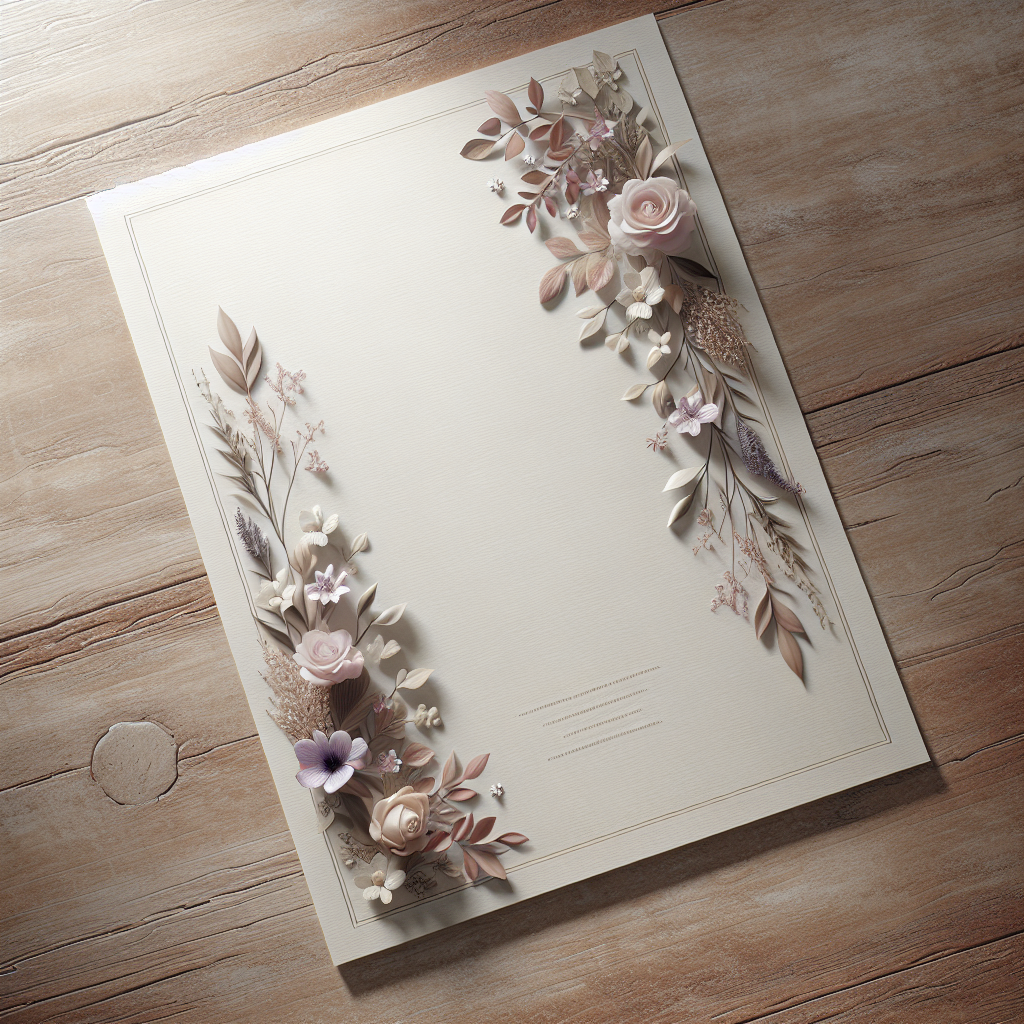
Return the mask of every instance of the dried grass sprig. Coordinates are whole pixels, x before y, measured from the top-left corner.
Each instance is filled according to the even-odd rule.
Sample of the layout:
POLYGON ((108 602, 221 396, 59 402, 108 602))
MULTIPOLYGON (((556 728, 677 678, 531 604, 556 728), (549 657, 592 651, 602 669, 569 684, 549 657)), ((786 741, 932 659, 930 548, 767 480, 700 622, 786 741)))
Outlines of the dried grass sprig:
POLYGON ((262 675, 273 693, 270 717, 294 741, 312 737, 314 730, 319 730, 329 735, 333 730, 330 708, 330 688, 312 686, 301 677, 299 668, 289 654, 268 644, 263 644, 263 657, 266 667, 262 675))
POLYGON ((685 298, 679 313, 687 330, 692 333, 695 345, 714 359, 743 369, 745 349, 748 344, 742 326, 735 315, 738 302, 724 294, 712 292, 698 285, 685 298))
POLYGON ((741 419, 737 419, 737 433, 741 458, 748 471, 755 475, 768 480, 779 488, 794 494, 804 493, 803 487, 794 480, 784 477, 772 460, 758 434, 741 419))

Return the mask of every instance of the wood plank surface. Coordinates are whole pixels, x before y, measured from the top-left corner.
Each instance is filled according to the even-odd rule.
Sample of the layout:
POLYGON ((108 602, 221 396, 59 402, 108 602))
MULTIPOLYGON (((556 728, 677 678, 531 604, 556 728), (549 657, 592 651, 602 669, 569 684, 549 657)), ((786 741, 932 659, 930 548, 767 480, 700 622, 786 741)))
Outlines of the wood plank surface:
POLYGON ((0 449, 0 879, 0 1021, 490 1021, 985 1024, 1022 1020, 1020 1000, 1024 502, 1023 208, 1021 2, 723 0, 692 4, 415 2, 382 9, 363 3, 216 0, 135 4, 21 0, 1 8, 0 353, 5 391, 0 449), (88 213, 79 197, 653 9, 672 15, 660 21, 934 763, 600 877, 337 970, 330 962, 222 630, 165 448, 88 213), (90 778, 92 748, 112 723, 156 720, 179 743, 178 781, 153 804, 118 806, 90 778))

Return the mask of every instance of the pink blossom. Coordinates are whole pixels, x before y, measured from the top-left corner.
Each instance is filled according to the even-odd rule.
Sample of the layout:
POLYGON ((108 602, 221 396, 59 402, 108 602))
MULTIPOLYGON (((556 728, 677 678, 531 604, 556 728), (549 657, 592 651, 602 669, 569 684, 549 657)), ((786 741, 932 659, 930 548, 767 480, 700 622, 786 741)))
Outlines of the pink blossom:
POLYGON ((689 432, 693 436, 697 436, 700 432, 702 424, 712 422, 718 417, 719 409, 717 405, 705 402, 699 389, 692 395, 681 399, 675 411, 671 413, 668 419, 668 423, 676 428, 679 433, 689 432))
POLYGON ((353 739, 344 731, 335 731, 329 739, 323 732, 315 730, 312 739, 302 739, 295 744, 294 750, 300 764, 300 770, 296 775, 297 781, 305 788, 314 789, 322 786, 327 793, 334 793, 345 785, 356 770, 364 767, 368 753, 368 746, 362 738, 353 739))
POLYGON ((353 647, 351 635, 344 629, 329 633, 319 630, 313 630, 304 634, 293 656, 300 667, 300 676, 314 685, 327 687, 344 680, 358 677, 363 672, 364 662, 363 653, 353 647))

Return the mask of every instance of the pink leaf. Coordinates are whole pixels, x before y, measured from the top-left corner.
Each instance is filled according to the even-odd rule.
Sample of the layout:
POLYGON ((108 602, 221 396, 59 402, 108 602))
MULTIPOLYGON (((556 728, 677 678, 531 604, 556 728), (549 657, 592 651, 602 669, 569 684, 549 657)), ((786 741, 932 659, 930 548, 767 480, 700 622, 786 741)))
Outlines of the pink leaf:
POLYGON ((411 784, 416 792, 421 793, 429 793, 433 787, 436 780, 432 777, 426 777, 416 781, 411 784))
POLYGON ((552 126, 549 141, 549 147, 554 150, 560 149, 562 145, 565 126, 564 117, 559 117, 552 126))
POLYGON ((490 136, 495 136, 499 134, 501 129, 500 119, 496 118, 490 118, 483 123, 478 129, 479 134, 490 136))
POLYGON ((487 90, 485 94, 488 104, 494 112, 505 122, 511 126, 515 126, 521 123, 522 119, 515 104, 506 94, 493 90, 487 90))
POLYGON ((493 827, 496 819, 493 815, 479 820, 476 824, 470 836, 468 841, 474 844, 482 842, 493 827))
POLYGON ((539 112, 542 107, 544 99, 544 90, 540 83, 531 77, 528 89, 528 97, 535 110, 539 112))
POLYGON ((507 161, 520 154, 525 148, 525 142, 519 133, 514 132, 510 137, 506 146, 504 158, 507 161))
POLYGON ((453 826, 451 835, 456 842, 463 839, 472 831, 474 823, 473 814, 469 815, 460 819, 453 826))
POLYGON ((573 256, 582 255, 582 253, 571 239, 559 236, 548 239, 545 243, 551 253, 559 258, 565 258, 573 256))
POLYGON ((429 763, 435 756, 434 751, 422 744, 413 742, 407 745, 404 749, 401 756, 403 764, 413 767, 421 767, 429 763))
POLYGON ((432 851, 437 851, 446 838, 448 841, 446 848, 451 845, 452 839, 450 834, 438 829, 430 835, 422 852, 425 853, 432 851))
POLYGON ((467 788, 457 788, 447 794, 447 799, 458 802, 469 800, 478 795, 475 790, 467 788))
POLYGON ((478 877, 479 869, 476 863, 473 859, 468 850, 464 850, 464 858, 463 865, 466 876, 470 881, 474 881, 478 877))
POLYGON ((535 205, 531 205, 526 214, 526 223, 528 228, 531 233, 535 231, 537 224, 537 214, 535 205))
POLYGON ((455 752, 452 751, 443 768, 441 784, 442 788, 455 782, 458 776, 458 763, 455 752))
POLYGON ((518 220, 522 213, 526 208, 525 204, 516 204, 506 209, 499 222, 504 225, 509 225, 514 223, 518 220))
POLYGON ((494 842, 500 842, 510 846, 520 845, 529 841, 527 836, 516 832, 503 833, 494 842))
MULTIPOLYGON (((494 854, 475 847, 472 850, 472 858, 484 872, 493 877, 500 879, 506 879, 507 877, 505 870, 501 863, 494 854)), ((464 854, 471 852, 467 849, 464 849, 464 854)))
POLYGON ((551 131, 551 124, 542 124, 534 129, 529 134, 530 139, 535 141, 543 138, 551 131))
POLYGON ((570 272, 575 291, 576 296, 581 295, 587 288, 586 278, 587 278, 587 258, 579 258, 570 265, 570 272))
POLYGON ((766 592, 759 602, 755 611, 754 619, 755 631, 759 640, 772 620, 772 609, 770 597, 770 593, 767 589, 766 592))
POLYGON ((588 285, 592 291, 596 292, 607 285, 610 281, 614 272, 614 262, 609 259, 596 259, 592 258, 588 262, 586 278, 588 285))
POLYGON ((476 756, 469 762, 463 775, 461 781, 477 778, 484 770, 488 762, 489 757, 489 753, 476 756))
POLYGON ((539 292, 540 302, 545 303, 551 301, 561 293, 566 279, 568 269, 566 264, 559 264, 549 269, 543 276, 540 282, 539 292))
POLYGON ((545 196, 543 200, 546 210, 551 217, 556 218, 558 212, 556 202, 549 196, 545 196))
POLYGON ((490 155, 494 148, 497 144, 497 140, 483 139, 472 139, 465 145, 461 151, 461 155, 467 159, 478 160, 482 160, 490 155))

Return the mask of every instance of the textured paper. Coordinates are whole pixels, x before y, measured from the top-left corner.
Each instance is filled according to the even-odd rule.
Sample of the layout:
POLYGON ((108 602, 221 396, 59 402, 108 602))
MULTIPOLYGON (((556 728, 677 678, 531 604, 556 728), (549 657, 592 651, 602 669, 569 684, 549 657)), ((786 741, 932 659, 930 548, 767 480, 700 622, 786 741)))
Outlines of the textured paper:
POLYGON ((332 956, 338 963, 925 761, 927 756, 685 101, 653 17, 608 29, 92 198, 89 202, 183 492, 222 618, 332 956), (520 94, 533 74, 552 92, 565 69, 588 62, 594 48, 617 55, 635 99, 652 107, 669 142, 693 139, 679 154, 686 184, 698 206, 701 238, 691 255, 715 264, 754 344, 757 389, 767 407, 766 439, 809 493, 792 517, 835 627, 821 633, 808 610, 804 684, 728 610, 708 611, 722 562, 690 551, 696 530, 670 531, 663 526, 677 495, 660 493, 672 464, 642 447, 655 425, 649 406, 618 401, 637 373, 603 348, 580 348, 571 296, 549 311, 537 304, 537 281, 553 260, 539 239, 497 223, 503 204, 483 186, 495 172, 514 182, 515 168, 461 159, 458 150, 487 116, 484 89, 520 94), (475 809, 532 838, 504 858, 510 877, 380 913, 352 889, 331 825, 331 811, 296 784, 292 745, 270 720, 244 565, 230 523, 236 504, 202 444, 206 411, 192 380, 192 369, 209 366, 218 305, 246 332, 255 325, 268 359, 309 373, 304 419, 328 421, 320 449, 332 466, 329 484, 301 472, 291 507, 337 511, 348 538, 367 530, 372 548, 360 558, 361 582, 379 581, 380 607, 406 600, 410 608, 396 637, 435 673, 418 698, 441 707, 445 723, 432 746, 493 755, 481 789, 503 782, 502 802, 483 795, 475 809))

